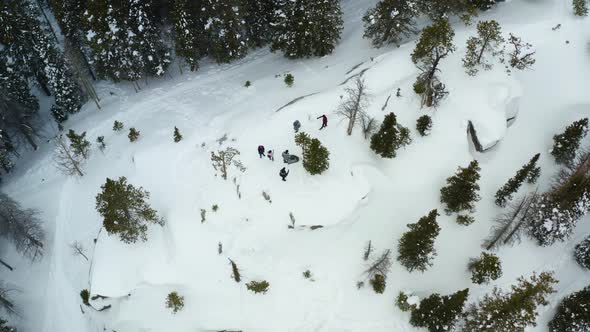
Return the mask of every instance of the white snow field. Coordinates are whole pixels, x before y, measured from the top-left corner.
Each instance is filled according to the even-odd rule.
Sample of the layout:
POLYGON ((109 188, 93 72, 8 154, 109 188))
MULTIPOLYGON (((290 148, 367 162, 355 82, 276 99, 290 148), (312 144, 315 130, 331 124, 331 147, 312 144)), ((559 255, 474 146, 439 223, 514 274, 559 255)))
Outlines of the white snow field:
MULTIPOLYGON (((51 141, 19 163, 18 171, 5 183, 5 190, 25 206, 40 209, 48 232, 47 253, 42 262, 32 265, 14 256, 15 270, 7 280, 24 289, 14 297, 25 310, 25 318, 15 322, 22 331, 48 332, 141 331, 167 332, 241 330, 246 332, 287 331, 419 331, 409 325, 409 315, 395 307, 394 300, 400 290, 411 290, 421 298, 435 292, 446 294, 469 287, 471 303, 496 286, 507 288, 520 276, 552 269, 560 281, 549 306, 541 307, 537 326, 526 331, 544 331, 561 297, 590 284, 590 273, 577 265, 572 256, 573 246, 590 232, 589 217, 580 221, 572 239, 543 249, 528 239, 499 250, 504 276, 488 285, 474 285, 466 268, 469 258, 479 256, 494 217, 503 211, 493 204, 495 191, 538 151, 541 155, 540 191, 546 189, 558 168, 549 154, 553 136, 570 123, 590 114, 590 19, 574 18, 569 0, 515 0, 503 3, 478 18, 499 20, 506 38, 510 31, 535 46, 537 62, 532 69, 507 75, 501 63, 470 78, 461 66, 466 40, 476 29, 454 21, 456 52, 442 61, 440 77, 451 93, 437 110, 422 108, 411 87, 418 73, 410 58, 415 42, 410 40, 400 47, 373 49, 363 35, 361 16, 377 1, 344 0, 345 26, 341 42, 332 56, 292 61, 264 49, 252 51, 246 59, 222 66, 204 63, 197 73, 176 74, 154 81, 137 93, 128 85, 99 84, 103 110, 89 103, 65 127, 87 132, 92 141, 104 134, 107 148, 102 154, 95 144, 83 178, 63 176, 53 165, 51 141), (95 197, 106 178, 123 177, 151 192, 150 203, 167 222, 164 227, 150 226, 148 242, 127 245, 101 231, 102 221, 95 209, 95 197), (366 280, 362 249, 370 239, 378 253, 390 248, 397 257, 397 242, 408 225, 435 208, 439 208, 438 222, 442 229, 435 245, 438 255, 425 273, 409 273, 394 260, 384 294, 376 294, 368 285, 359 290, 355 283, 366 280), (347 85, 341 83, 361 71, 372 96, 369 113, 380 121, 386 113, 395 112, 400 123, 412 129, 413 142, 393 159, 383 159, 372 152, 358 127, 350 138, 345 132, 346 123, 333 114, 347 85), (459 166, 464 166, 476 158, 482 167, 481 190, 474 224, 464 227, 443 213, 438 191, 459 166), (280 151, 302 154, 294 142, 292 122, 300 119, 303 131, 320 139, 330 152, 330 169, 322 175, 310 176, 299 163, 290 165, 286 183, 277 175, 283 166, 280 151), (217 175, 210 162, 210 152, 230 146, 240 150, 245 173, 232 166, 227 182, 217 175), (165 306, 166 293, 175 290, 185 297, 185 308, 174 316, 165 306), (79 293, 84 288, 109 298, 91 302, 95 308, 112 305, 102 313, 81 305, 79 293), (465 131, 471 119, 484 146, 496 145, 486 153, 476 153, 465 131), (433 117, 432 135, 421 138, 415 131, 415 120, 426 113, 433 117), (245 282, 265 279, 271 286, 264 296, 246 290, 245 282), (92 263, 72 254, 69 245, 76 240, 85 245, 92 263), (255 149, 261 144, 276 151, 275 162, 259 158, 255 149), (241 269, 242 283, 233 281, 228 257, 241 269), (128 142, 127 128, 136 127, 142 135, 136 143, 128 142), (296 83, 290 89, 277 74, 292 73, 296 83), (112 130, 113 120, 123 121, 126 130, 119 134, 112 130), (185 138, 177 144, 171 139, 176 125, 185 138), (328 114, 329 127, 319 132, 321 114, 328 114), (296 219, 295 229, 288 229, 290 211, 296 219), (277 111, 294 98, 311 95, 277 111), (303 271, 311 270, 314 281, 303 278, 303 271), (516 120, 508 128, 506 119, 518 113, 516 120), (207 209, 206 221, 201 223, 200 209, 207 209), (263 190, 271 196, 272 204, 262 197, 263 190), (314 231, 300 226, 324 225, 314 231), (224 247, 221 256, 217 251, 220 241, 224 247), (253 82, 250 88, 243 87, 246 80, 253 82), (387 109, 381 109, 390 94, 387 109), (398 87, 403 97, 394 96, 398 87)), ((536 188, 524 185, 520 195, 536 188)))

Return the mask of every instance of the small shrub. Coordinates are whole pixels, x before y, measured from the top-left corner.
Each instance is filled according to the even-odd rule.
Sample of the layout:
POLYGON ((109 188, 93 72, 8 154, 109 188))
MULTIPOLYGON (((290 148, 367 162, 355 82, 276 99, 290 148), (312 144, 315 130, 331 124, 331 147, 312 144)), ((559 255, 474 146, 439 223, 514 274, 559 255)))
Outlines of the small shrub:
POLYGON ((177 143, 181 141, 183 137, 180 133, 179 129, 176 127, 174 127, 174 132, 173 136, 174 138, 174 142, 177 143))
POLYGON ((130 141, 130 142, 134 142, 139 138, 140 134, 140 132, 134 128, 132 126, 129 131, 128 137, 130 141))
POLYGON ((416 304, 410 304, 408 301, 410 297, 405 293, 401 291, 396 299, 396 306, 401 310, 405 312, 413 310, 417 309, 416 308, 416 304))
POLYGON ((304 278, 309 279, 312 277, 312 274, 310 270, 307 270, 303 272, 303 274, 304 278))
POLYGON ((427 136, 429 133, 431 129, 432 125, 432 121, 431 117, 427 115, 423 115, 417 119, 416 128, 417 130, 421 136, 427 136))
POLYGON ((213 212, 217 212, 219 208, 220 207, 216 204, 212 205, 212 210, 213 212))
POLYGON ((247 88, 251 86, 251 81, 248 80, 246 81, 244 86, 247 88))
POLYGON ((204 223, 206 219, 206 210, 204 209, 200 209, 201 223, 204 223))
POLYGON ((471 279, 473 283, 480 284, 486 284, 490 282, 490 280, 496 280, 502 276, 502 272, 501 263, 499 259, 496 255, 483 252, 482 253, 479 258, 473 259, 470 262, 468 266, 469 271, 471 271, 472 275, 471 279))
POLYGON ((359 289, 359 290, 364 287, 364 282, 362 281, 358 281, 356 284, 357 289, 359 289))
POLYGON ((85 306, 90 306, 89 302, 90 294, 88 290, 87 289, 83 289, 80 293, 80 295, 82 299, 83 304, 87 305, 85 306))
POLYGON ((284 79, 285 84, 289 87, 293 87, 292 86, 294 83, 294 76, 291 74, 287 74, 284 79))
POLYGON ((267 281, 263 280, 264 281, 252 281, 246 284, 247 289, 255 293, 261 293, 265 294, 268 290, 269 286, 269 284, 267 281))
POLYGON ((122 130, 124 127, 123 123, 116 120, 115 119, 113 126, 113 131, 117 131, 117 132, 122 130))
POLYGON ((184 297, 179 295, 176 291, 169 293, 166 300, 166 307, 170 309, 172 309, 173 314, 175 314, 179 311, 183 309, 184 305, 184 297))
POLYGON ((102 151, 104 151, 106 147, 106 145, 104 141, 104 136, 98 136, 96 142, 97 140, 98 146, 99 144, 99 149, 102 151))
POLYGON ((468 215, 458 215, 456 221, 458 224, 466 226, 471 225, 475 220, 472 216, 468 215))
POLYGON ((424 82, 421 80, 417 80, 413 85, 413 89, 416 94, 421 95, 425 93, 426 89, 425 82, 424 82))
POLYGON ((381 294, 384 292, 386 285, 386 281, 384 276, 380 274, 375 274, 373 278, 370 281, 370 283, 376 293, 381 294))
POLYGON ((262 191, 262 195, 264 199, 270 203, 272 203, 272 201, 270 195, 264 191, 262 191))

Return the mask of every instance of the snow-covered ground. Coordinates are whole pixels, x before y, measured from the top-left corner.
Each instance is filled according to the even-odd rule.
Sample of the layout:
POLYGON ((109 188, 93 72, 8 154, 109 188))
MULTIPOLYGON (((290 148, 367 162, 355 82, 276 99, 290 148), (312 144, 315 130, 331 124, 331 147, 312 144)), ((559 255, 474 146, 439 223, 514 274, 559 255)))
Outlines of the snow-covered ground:
MULTIPOLYGON (((466 269, 468 258, 478 256, 493 219, 501 210, 492 203, 496 190, 537 152, 541 152, 540 190, 546 188, 557 168, 548 152, 553 136, 574 120, 590 115, 590 47, 590 20, 573 18, 569 0, 512 0, 479 17, 499 20, 505 36, 512 32, 535 46, 537 61, 533 69, 507 76, 501 64, 470 78, 461 67, 466 40, 475 30, 455 22, 457 51, 441 63, 441 78, 451 93, 437 110, 421 109, 411 86, 418 72, 409 59, 415 43, 376 50, 362 36, 361 15, 377 1, 344 0, 345 28, 341 44, 330 57, 291 61, 265 50, 253 51, 246 59, 227 65, 204 64, 199 71, 152 81, 137 94, 130 86, 102 83, 98 88, 104 108, 100 111, 90 104, 66 125, 78 131, 86 131, 92 140, 103 134, 108 148, 102 154, 95 145, 83 178, 66 177, 55 170, 50 142, 18 164, 19 169, 4 188, 25 206, 41 209, 49 235, 46 258, 36 265, 17 261, 10 281, 24 289, 15 297, 27 314, 18 324, 25 331, 59 332, 104 331, 216 331, 225 329, 251 331, 412 331, 407 315, 393 305, 398 291, 411 289, 420 297, 435 292, 445 294, 469 287, 471 302, 497 286, 506 287, 522 275, 553 269, 560 282, 547 307, 542 307, 536 331, 544 331, 559 298, 590 283, 590 274, 579 267, 572 258, 573 246, 590 232, 589 218, 580 221, 572 240, 543 249, 526 239, 519 245, 499 249, 504 275, 489 285, 473 285, 466 269), (426 273, 409 273, 395 261, 384 294, 376 294, 368 287, 358 290, 355 282, 366 280, 362 249, 370 239, 377 251, 395 248, 406 227, 434 208, 439 208, 441 232, 435 244, 438 255, 426 273), (151 192, 150 202, 167 221, 166 227, 150 226, 148 242, 126 245, 100 230, 101 220, 95 209, 95 197, 106 178, 123 177, 151 192), (380 120, 389 112, 395 112, 400 123, 412 129, 413 143, 391 160, 374 155, 357 127, 351 138, 345 135, 346 124, 333 113, 347 84, 340 84, 361 71, 372 95, 369 113, 380 120), (481 192, 474 223, 466 228, 442 213, 438 191, 459 166, 464 166, 476 158, 482 167, 481 192), (303 131, 320 139, 330 152, 330 168, 324 175, 310 176, 299 163, 290 166, 286 183, 277 175, 283 165, 279 153, 286 149, 298 155, 291 123, 300 119, 303 131), (216 175, 209 160, 211 151, 229 146, 239 149, 246 172, 231 168, 227 182, 216 175), (484 154, 475 152, 467 138, 466 125, 471 119, 484 143, 501 142, 484 154), (109 299, 93 301, 95 308, 112 305, 106 312, 81 311, 79 291, 86 288, 109 299), (185 309, 174 315, 164 307, 165 296, 174 289, 185 297, 185 309), (415 120, 424 113, 433 116, 432 135, 422 138, 415 133, 415 120), (111 129, 115 119, 142 132, 135 144, 111 129), (271 284, 269 292, 260 296, 246 290, 245 282, 265 279, 271 284), (87 249, 93 264, 71 254, 69 244, 79 240, 87 249), (256 150, 259 144, 276 151, 277 160, 259 159, 256 150), (228 257, 237 263, 244 279, 238 284, 232 280, 228 257), (293 73, 296 83, 289 89, 276 74, 293 73), (179 144, 171 140, 175 125, 185 137, 179 144), (329 127, 319 132, 321 113, 329 115, 329 127), (290 211, 296 219, 296 229, 288 229, 290 211), (508 128, 505 120, 518 112, 517 120, 508 128), (311 95, 278 111, 292 99, 311 95), (207 209, 206 221, 201 223, 200 209, 207 209), (313 282, 301 276, 309 268, 313 282), (272 204, 262 197, 263 190, 271 196, 272 204), (314 231, 302 225, 324 225, 314 231), (218 242, 223 244, 223 254, 217 254, 218 242), (218 212, 210 211, 213 204, 219 204, 218 212), (253 82, 250 88, 243 87, 246 80, 253 82), (403 97, 394 96, 399 87, 403 97), (381 109, 391 94, 386 110, 381 109)), ((535 188, 525 185, 520 194, 535 188)))

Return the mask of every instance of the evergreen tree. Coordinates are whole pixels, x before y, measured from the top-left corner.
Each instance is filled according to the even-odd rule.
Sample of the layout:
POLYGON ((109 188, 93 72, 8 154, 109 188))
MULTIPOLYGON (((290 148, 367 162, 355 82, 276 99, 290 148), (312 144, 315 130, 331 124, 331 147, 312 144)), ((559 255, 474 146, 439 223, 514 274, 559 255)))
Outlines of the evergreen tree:
POLYGON ((432 125, 432 121, 431 117, 427 115, 423 115, 417 119, 416 128, 417 130, 421 136, 427 136, 429 133, 431 129, 432 125))
POLYGON ((554 143, 551 153, 554 156, 556 163, 568 165, 574 161, 577 149, 579 148, 581 140, 587 135, 589 129, 588 124, 588 118, 583 118, 568 125, 562 134, 556 135, 553 137, 554 143))
POLYGON ((402 235, 398 245, 398 261, 411 272, 415 270, 423 272, 430 266, 432 266, 432 260, 436 255, 436 251, 434 248, 434 241, 440 232, 440 228, 435 220, 438 214, 436 209, 431 211, 428 215, 423 217, 416 223, 406 225, 410 230, 402 235))
POLYGON ((244 18, 246 27, 249 44, 254 47, 260 47, 271 42, 273 17, 276 5, 274 0, 244 0, 245 10, 244 18))
POLYGON ((525 180, 529 183, 535 183, 540 175, 540 168, 536 164, 541 154, 536 154, 531 160, 518 171, 514 177, 509 179, 495 194, 496 199, 495 201, 496 205, 503 207, 507 205, 505 204, 512 199, 513 194, 517 192, 521 185, 525 180))
POLYGON ((86 138, 86 132, 82 132, 79 136, 74 130, 70 129, 67 135, 66 135, 70 141, 70 147, 76 156, 81 156, 85 159, 89 158, 90 146, 90 142, 86 138))
POLYGON ((477 74, 480 66, 487 70, 492 69, 492 64, 483 56, 487 53, 494 57, 500 54, 502 51, 500 47, 504 40, 501 33, 501 28, 498 22, 494 20, 488 21, 480 21, 477 25, 477 37, 470 37, 467 41, 467 52, 463 60, 463 65, 465 68, 468 75, 473 76, 477 74))
POLYGON ((376 153, 385 158, 395 158, 396 152, 400 147, 404 147, 412 142, 409 136, 409 129, 406 128, 397 123, 396 117, 394 113, 390 113, 385 116, 384 120, 378 132, 373 135, 372 134, 370 148, 376 153))
POLYGON ((293 75, 289 73, 290 74, 286 74, 284 80, 285 84, 289 87, 292 87, 294 83, 294 77, 293 75))
POLYGON ((311 175, 321 174, 329 168, 329 152, 321 143, 318 139, 309 137, 306 133, 302 132, 296 135, 295 140, 296 144, 302 148, 303 166, 311 175))
POLYGON ((431 332, 441 332, 452 331, 456 322, 463 312, 463 308, 468 296, 469 289, 464 289, 453 294, 444 296, 435 293, 421 301, 419 306, 411 312, 410 322, 413 326, 426 328, 431 332))
POLYGON ((416 3, 420 12, 425 14, 434 21, 449 17, 450 16, 459 16, 464 22, 469 22, 470 18, 476 14, 476 7, 474 6, 474 2, 478 2, 483 0, 417 0, 416 3))
POLYGON ((418 94, 422 95, 422 105, 431 106, 436 106, 446 93, 444 85, 438 81, 436 75, 440 61, 451 53, 455 51, 455 47, 452 42, 455 33, 446 19, 441 19, 422 30, 419 40, 411 56, 412 61, 421 72, 414 85, 414 89, 418 94))
POLYGON ((565 297, 560 303, 557 308, 555 315, 549 323, 548 326, 550 332, 581 332, 590 331, 590 285, 565 297))
POLYGON ((140 131, 137 130, 133 127, 131 127, 128 134, 128 139, 129 137, 130 142, 134 142, 138 139, 140 135, 140 131))
POLYGON ((378 294, 382 294, 384 291, 386 287, 386 280, 384 276, 380 274, 376 274, 370 279, 370 283, 374 291, 378 294))
POLYGON ((382 0, 373 8, 369 9, 363 18, 364 26, 364 37, 372 39, 373 46, 378 47, 393 43, 398 45, 402 42, 402 37, 407 37, 417 32, 415 26, 415 19, 419 14, 415 3, 411 1, 399 0, 382 0))
POLYGON ((572 2, 573 6, 574 14, 578 16, 587 16, 588 14, 588 7, 587 0, 573 0, 572 2))
POLYGON ((198 68, 198 61, 206 52, 206 44, 202 19, 199 6, 196 2, 189 0, 175 0, 173 6, 171 13, 171 19, 173 27, 175 42, 175 47, 176 55, 182 58, 189 66, 191 71, 196 71, 198 68))
POLYGON ((548 305, 547 295, 555 292, 553 287, 557 282, 552 272, 544 272, 538 275, 534 274, 527 280, 522 277, 518 279, 518 284, 511 287, 511 291, 504 292, 495 287, 491 295, 485 295, 483 299, 469 307, 465 314, 465 323, 463 327, 463 331, 468 332, 490 332, 505 331, 524 332, 527 326, 536 326, 535 320, 537 315, 537 307, 540 305, 548 305))
POLYGON ((494 6, 497 1, 498 0, 471 0, 471 4, 476 8, 482 11, 485 11, 490 9, 494 6))
POLYGON ((7 321, 3 319, 0 318, 0 332, 17 332, 17 330, 13 327, 6 325, 7 323, 7 321))
POLYGON ((124 243, 134 243, 138 240, 147 241, 147 224, 152 223, 164 226, 164 220, 158 216, 156 211, 150 207, 146 201, 149 197, 149 193, 141 187, 137 188, 127 182, 126 177, 121 177, 117 180, 112 180, 107 178, 105 184, 101 186, 102 192, 96 196, 96 209, 103 218, 103 225, 108 233, 112 235, 117 234, 124 243))
POLYGON ((172 292, 167 295, 166 303, 166 307, 172 310, 172 313, 175 314, 179 311, 183 309, 184 305, 184 296, 179 295, 176 291, 172 292))
POLYGON ((99 145, 99 149, 103 152, 105 151, 106 145, 104 140, 104 136, 98 136, 96 140, 96 141, 99 145))
POLYGON ((342 14, 339 0, 277 0, 277 9, 274 16, 271 49, 273 51, 281 50, 287 58, 300 58, 314 56, 323 56, 331 54, 340 38, 343 25, 342 14))
POLYGON ((589 236, 575 246, 574 255, 575 258, 579 265, 587 269, 590 269, 590 236, 589 236))
POLYGON ((483 251, 480 256, 480 257, 470 260, 468 267, 469 271, 471 271, 472 275, 471 279, 473 283, 480 284, 487 284, 492 280, 496 280, 502 276, 502 272, 501 263, 499 257, 493 254, 489 254, 483 251))
POLYGON ((236 59, 240 59, 246 55, 248 50, 248 43, 245 22, 243 16, 243 2, 240 0, 204 0, 202 8, 203 21, 205 22, 204 29, 207 41, 207 53, 218 63, 226 63, 236 59))
POLYGON ((120 131, 122 130, 124 126, 123 123, 116 120, 115 119, 113 126, 113 131, 120 131))
POLYGON ((175 141, 177 143, 181 141, 183 137, 180 133, 179 129, 176 127, 174 127, 174 143, 175 141))
POLYGON ((479 201, 480 197, 478 194, 480 188, 477 182, 480 177, 479 173, 480 169, 477 160, 473 160, 467 168, 459 167, 455 175, 447 178, 447 185, 441 189, 441 203, 446 204, 445 212, 449 214, 453 212, 459 212, 464 210, 473 211, 475 202, 479 201))

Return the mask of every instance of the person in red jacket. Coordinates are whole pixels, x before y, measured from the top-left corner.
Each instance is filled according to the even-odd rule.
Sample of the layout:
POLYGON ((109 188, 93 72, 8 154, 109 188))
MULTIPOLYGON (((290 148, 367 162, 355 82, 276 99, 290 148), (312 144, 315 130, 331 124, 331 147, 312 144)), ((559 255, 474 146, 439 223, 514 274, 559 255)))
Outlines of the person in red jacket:
POLYGON ((322 118, 322 125, 320 129, 321 130, 326 127, 327 127, 328 120, 326 115, 324 114, 317 118, 318 119, 322 118))

